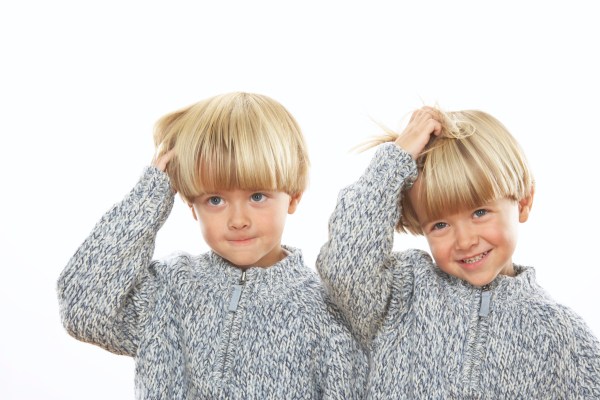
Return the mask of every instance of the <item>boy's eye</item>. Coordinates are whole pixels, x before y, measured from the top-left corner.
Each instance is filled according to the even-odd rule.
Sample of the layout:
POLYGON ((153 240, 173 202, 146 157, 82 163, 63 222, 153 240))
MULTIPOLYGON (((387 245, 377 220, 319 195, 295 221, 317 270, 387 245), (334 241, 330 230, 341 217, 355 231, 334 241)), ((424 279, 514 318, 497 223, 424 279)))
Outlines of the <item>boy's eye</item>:
POLYGON ((208 202, 210 205, 217 206, 221 204, 223 200, 220 197, 216 196, 211 196, 208 200, 208 202))
POLYGON ((434 224, 433 223, 432 230, 439 230, 444 228, 448 225, 444 222, 438 222, 434 224))
POLYGON ((478 209, 480 210, 476 210, 473 215, 478 218, 481 217, 482 217, 488 213, 488 211, 484 209, 478 209))
POLYGON ((266 196, 262 193, 253 193, 251 196, 251 200, 254 202, 261 202, 265 200, 266 198, 266 196))

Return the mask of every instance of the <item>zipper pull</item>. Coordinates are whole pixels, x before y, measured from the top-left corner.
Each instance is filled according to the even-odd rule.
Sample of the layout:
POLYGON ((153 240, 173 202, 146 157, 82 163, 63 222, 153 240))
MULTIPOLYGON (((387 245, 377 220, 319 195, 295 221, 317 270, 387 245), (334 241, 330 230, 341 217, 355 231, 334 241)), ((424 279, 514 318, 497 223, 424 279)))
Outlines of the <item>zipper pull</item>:
POLYGON ((237 309, 238 305, 241 295, 243 287, 246 281, 246 271, 242 269, 242 272, 239 283, 235 285, 234 284, 233 292, 229 305, 228 311, 231 312, 235 312, 237 309))
POLYGON ((484 285, 482 288, 481 296, 481 300, 479 312, 479 316, 482 317, 487 317, 489 313, 492 292, 489 288, 489 285, 484 285))

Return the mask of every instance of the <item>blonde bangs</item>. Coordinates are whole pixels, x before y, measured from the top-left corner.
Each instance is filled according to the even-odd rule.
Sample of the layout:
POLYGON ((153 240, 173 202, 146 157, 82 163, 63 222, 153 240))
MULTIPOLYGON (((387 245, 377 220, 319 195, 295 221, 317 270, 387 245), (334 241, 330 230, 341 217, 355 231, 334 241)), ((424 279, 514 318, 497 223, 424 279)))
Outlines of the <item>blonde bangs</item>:
POLYGON ((213 98, 195 105, 188 109, 180 124, 172 123, 170 127, 177 139, 174 145, 176 157, 168 166, 168 172, 177 190, 188 204, 200 194, 233 189, 276 191, 283 191, 293 195, 301 193, 305 190, 307 184, 309 161, 303 137, 298 124, 284 107, 266 96, 243 93, 234 93, 213 98))
MULTIPOLYGON (((494 118, 480 111, 465 111, 446 114, 448 118, 454 118, 454 124, 448 122, 445 128, 459 125, 464 132, 465 124, 469 126, 467 135, 445 131, 443 137, 434 138, 417 161, 420 182, 417 195, 427 221, 433 221, 469 209, 476 208, 496 199, 505 198, 519 201, 529 195, 533 187, 533 179, 521 148, 505 128, 494 118)), ((397 227, 399 231, 408 231, 414 234, 422 234, 422 230, 407 195, 403 195, 402 202, 403 215, 397 227)))
POLYGON ((474 154, 474 148, 462 140, 452 140, 446 140, 446 144, 440 147, 440 151, 434 151, 430 153, 425 162, 422 172, 423 183, 420 197, 428 220, 432 220, 467 209, 479 206, 493 199, 509 195, 505 187, 501 188, 495 178, 500 173, 493 162, 483 155, 474 154))

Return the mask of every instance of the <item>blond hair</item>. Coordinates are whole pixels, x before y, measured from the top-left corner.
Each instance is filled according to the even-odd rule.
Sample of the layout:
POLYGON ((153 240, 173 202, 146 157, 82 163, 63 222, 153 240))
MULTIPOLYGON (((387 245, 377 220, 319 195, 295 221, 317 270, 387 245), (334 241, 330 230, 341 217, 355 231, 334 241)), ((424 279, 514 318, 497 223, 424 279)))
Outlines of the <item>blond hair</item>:
POLYGON ((281 104, 266 96, 250 93, 234 92, 209 98, 183 109, 164 116, 155 124, 154 141, 159 156, 174 148, 174 156, 168 164, 166 170, 174 187, 189 205, 198 195, 215 191, 232 189, 282 191, 292 195, 299 195, 307 188, 309 160, 304 139, 299 126, 293 117, 281 104))
MULTIPOLYGON (((495 199, 505 198, 519 201, 531 195, 534 184, 533 176, 521 147, 501 122, 485 112, 474 110, 447 112, 438 110, 442 117, 442 133, 438 136, 433 136, 416 161, 420 183, 417 197, 422 205, 427 220, 435 220, 447 215, 480 206, 495 199)), ((423 231, 408 196, 403 192, 400 203, 402 215, 396 227, 399 232, 409 232, 416 235, 422 235, 423 231)), ((385 135, 373 141, 372 145, 397 139, 398 134, 388 131, 385 135)))

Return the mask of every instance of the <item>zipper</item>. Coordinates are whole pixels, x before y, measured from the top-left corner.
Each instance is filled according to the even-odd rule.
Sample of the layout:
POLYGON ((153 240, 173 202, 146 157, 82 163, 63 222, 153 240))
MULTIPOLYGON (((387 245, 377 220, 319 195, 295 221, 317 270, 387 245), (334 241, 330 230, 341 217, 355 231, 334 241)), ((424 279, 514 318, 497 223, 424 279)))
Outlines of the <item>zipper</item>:
POLYGON ((246 271, 242 269, 242 272, 239 283, 235 285, 228 309, 229 312, 236 312, 242 292, 244 286, 246 282, 246 271))
POLYGON ((472 321, 472 326, 469 330, 470 332, 467 338, 467 348, 465 356, 463 374, 463 380, 466 385, 477 390, 477 375, 480 371, 480 366, 485 355, 485 348, 487 343, 488 329, 488 323, 487 318, 489 315, 491 302, 492 292, 490 285, 483 285, 479 291, 479 303, 477 307, 477 314, 472 321))
POLYGON ((246 275, 246 271, 242 270, 239 282, 233 286, 233 290, 228 307, 228 330, 227 337, 223 346, 222 355, 221 378, 224 378, 227 372, 228 367, 230 363, 230 349, 236 325, 236 321, 237 311, 243 290, 247 280, 246 275))
POLYGON ((482 286, 479 313, 479 317, 487 317, 489 313, 490 304, 491 300, 491 292, 489 284, 482 286))

